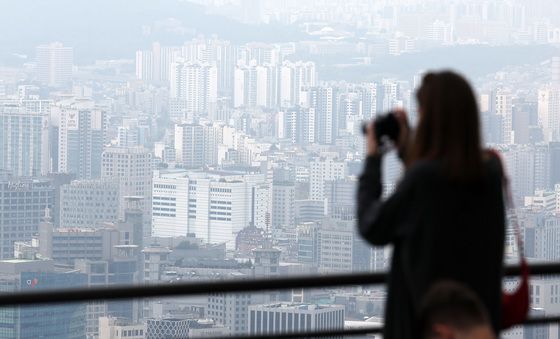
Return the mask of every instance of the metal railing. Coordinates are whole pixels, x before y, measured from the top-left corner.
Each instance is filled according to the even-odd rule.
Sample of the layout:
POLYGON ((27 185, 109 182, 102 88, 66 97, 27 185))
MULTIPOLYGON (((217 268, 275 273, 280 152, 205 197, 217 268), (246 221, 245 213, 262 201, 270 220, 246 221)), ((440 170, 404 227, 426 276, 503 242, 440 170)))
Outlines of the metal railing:
MULTIPOLYGON (((386 282, 386 273, 358 273, 356 274, 318 275, 294 277, 243 280, 213 281, 160 284, 150 285, 135 285, 63 289, 53 289, 0 294, 0 307, 69 303, 107 300, 105 301, 138 298, 189 296, 221 293, 239 293, 310 288, 362 285, 378 285, 386 282)), ((266 338, 292 338, 363 335, 367 334, 380 333, 382 329, 378 327, 367 328, 267 335, 266 338)), ((548 275, 560 275, 560 263, 545 263, 543 264, 531 264, 530 269, 531 276, 548 275)), ((560 323, 560 316, 555 317, 547 317, 531 318, 526 321, 525 325, 535 325, 551 323, 560 323)), ((507 266, 504 273, 506 277, 518 276, 520 272, 519 266, 507 266)), ((253 338, 247 335, 240 337, 226 337, 230 338, 253 338)))

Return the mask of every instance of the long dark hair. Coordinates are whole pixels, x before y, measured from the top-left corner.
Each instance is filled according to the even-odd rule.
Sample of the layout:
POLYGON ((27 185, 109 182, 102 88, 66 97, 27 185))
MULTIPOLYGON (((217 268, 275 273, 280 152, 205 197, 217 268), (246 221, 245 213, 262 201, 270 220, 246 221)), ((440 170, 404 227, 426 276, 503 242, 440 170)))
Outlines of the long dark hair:
POLYGON ((468 181, 475 180, 480 177, 482 170, 482 154, 479 116, 477 102, 471 86, 463 77, 449 70, 436 73, 429 73, 424 76, 421 86, 416 93, 420 111, 418 125, 408 159, 408 166, 421 159, 437 159, 443 162, 446 174, 452 179, 462 181, 468 181))

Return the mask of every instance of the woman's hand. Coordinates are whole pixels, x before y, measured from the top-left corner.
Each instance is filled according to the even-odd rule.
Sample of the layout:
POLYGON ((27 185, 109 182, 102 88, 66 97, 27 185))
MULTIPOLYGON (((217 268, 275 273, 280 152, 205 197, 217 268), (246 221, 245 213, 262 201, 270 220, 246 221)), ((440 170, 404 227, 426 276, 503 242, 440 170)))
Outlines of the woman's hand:
POLYGON ((371 121, 367 126, 366 144, 366 148, 367 156, 379 155, 379 148, 377 142, 377 140, 375 134, 374 124, 371 121))
POLYGON ((405 110, 399 108, 394 111, 400 128, 399 137, 396 143, 398 153, 400 157, 404 160, 410 140, 410 127, 408 121, 407 114, 405 110))

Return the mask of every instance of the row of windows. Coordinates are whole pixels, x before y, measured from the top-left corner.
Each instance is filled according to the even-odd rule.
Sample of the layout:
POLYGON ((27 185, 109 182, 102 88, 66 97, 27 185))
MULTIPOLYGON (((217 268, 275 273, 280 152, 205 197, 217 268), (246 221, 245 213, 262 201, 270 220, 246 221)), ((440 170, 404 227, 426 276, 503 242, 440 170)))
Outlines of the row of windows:
POLYGON ((153 196, 154 201, 155 200, 172 201, 176 201, 176 198, 172 197, 157 196, 153 196))
POLYGON ((167 189, 176 189, 176 185, 172 185, 158 184, 154 184, 154 188, 167 189))
POLYGON ((153 216, 158 217, 176 217, 176 214, 172 213, 158 213, 154 212, 153 215, 153 216))
POLYGON ((221 221, 231 221, 231 218, 227 218, 215 217, 211 217, 208 219, 212 220, 221 221))
POLYGON ((218 188, 210 188, 210 192, 228 193, 232 193, 232 189, 218 188))
POLYGON ((210 203, 213 204, 221 204, 232 205, 232 202, 230 201, 223 201, 211 200, 210 203))
POLYGON ((153 204, 155 206, 176 206, 176 203, 168 203, 164 202, 154 201, 153 204))

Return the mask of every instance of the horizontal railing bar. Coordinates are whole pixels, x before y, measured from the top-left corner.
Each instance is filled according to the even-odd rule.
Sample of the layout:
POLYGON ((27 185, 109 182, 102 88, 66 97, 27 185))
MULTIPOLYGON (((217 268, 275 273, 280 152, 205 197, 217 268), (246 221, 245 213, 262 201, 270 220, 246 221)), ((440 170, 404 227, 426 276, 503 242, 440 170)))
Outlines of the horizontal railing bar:
POLYGON ((382 327, 368 327, 366 328, 349 329, 331 330, 312 331, 304 332, 298 332, 274 334, 246 335, 235 336, 213 337, 210 339, 256 339, 260 338, 279 339, 312 338, 342 336, 352 336, 374 334, 381 334, 383 329, 382 327))
MULTIPOLYGON (((140 298, 186 296, 219 293, 231 293, 258 292, 274 290, 280 290, 358 285, 372 285, 385 283, 387 273, 358 273, 354 274, 326 275, 244 280, 212 281, 161 284, 153 285, 129 285, 63 289, 52 289, 0 294, 0 306, 9 306, 39 304, 79 302, 101 300, 114 300, 140 298)), ((532 275, 560 275, 560 263, 550 263, 546 264, 533 264, 530 269, 532 275)), ((519 267, 506 267, 505 275, 514 276, 519 274, 519 267)))
MULTIPOLYGON (((329 330, 302 332, 297 332, 276 334, 256 335, 225 336, 223 337, 213 337, 210 339, 256 339, 265 337, 269 339, 280 339, 320 337, 341 336, 352 336, 374 334, 381 334, 383 330, 383 327, 368 327, 352 329, 329 330)), ((523 325, 526 326, 531 326, 544 325, 554 323, 560 323, 560 316, 553 316, 549 317, 536 317, 527 319, 523 325)))
POLYGON ((560 316, 548 316, 546 317, 532 317, 526 320, 524 324, 525 325, 540 325, 554 323, 560 323, 560 316))

